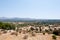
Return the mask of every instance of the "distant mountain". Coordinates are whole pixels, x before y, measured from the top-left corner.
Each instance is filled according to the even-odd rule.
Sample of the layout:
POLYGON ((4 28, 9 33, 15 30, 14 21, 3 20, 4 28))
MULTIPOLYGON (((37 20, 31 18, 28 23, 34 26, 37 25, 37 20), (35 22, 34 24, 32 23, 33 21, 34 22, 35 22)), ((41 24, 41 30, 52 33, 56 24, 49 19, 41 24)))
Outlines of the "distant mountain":
POLYGON ((0 17, 0 19, 4 19, 2 20, 7 19, 9 18, 4 17, 0 17))
POLYGON ((39 19, 27 18, 19 18, 15 17, 17 18, 12 18, 0 17, 0 21, 5 22, 43 22, 52 23, 50 22, 54 23, 52 22, 56 23, 60 23, 60 19, 56 20, 58 19, 39 19))
POLYGON ((37 19, 27 18, 12 18, 0 17, 0 21, 4 21, 2 22, 9 21, 19 21, 17 22, 22 21, 30 21, 35 20, 37 19))

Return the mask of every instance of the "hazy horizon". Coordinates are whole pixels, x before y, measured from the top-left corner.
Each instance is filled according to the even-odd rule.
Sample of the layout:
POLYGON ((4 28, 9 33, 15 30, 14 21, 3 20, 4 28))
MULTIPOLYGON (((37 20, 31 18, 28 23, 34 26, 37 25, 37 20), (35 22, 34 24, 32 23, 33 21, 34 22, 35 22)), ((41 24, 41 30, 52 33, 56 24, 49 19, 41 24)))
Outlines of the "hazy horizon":
POLYGON ((60 0, 0 0, 0 17, 15 18, 13 17, 24 18, 29 18, 42 19, 60 19, 60 0))

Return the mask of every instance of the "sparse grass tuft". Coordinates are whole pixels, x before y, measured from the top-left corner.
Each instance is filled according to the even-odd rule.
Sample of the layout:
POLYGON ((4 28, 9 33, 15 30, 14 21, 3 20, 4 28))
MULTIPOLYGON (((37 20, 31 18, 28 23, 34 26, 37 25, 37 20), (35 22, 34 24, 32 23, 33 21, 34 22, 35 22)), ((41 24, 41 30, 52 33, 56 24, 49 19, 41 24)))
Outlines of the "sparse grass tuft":
POLYGON ((23 39, 27 39, 28 37, 28 35, 24 35, 23 39))
POLYGON ((18 32, 21 33, 21 31, 18 32))
POLYGON ((0 31, 0 36, 2 34, 0 31))
POLYGON ((12 32, 11 35, 16 35, 17 37, 18 33, 16 32, 12 32))
POLYGON ((36 36, 34 32, 31 32, 31 34, 32 36, 36 36))
POLYGON ((23 30, 22 33, 25 34, 26 32, 27 31, 23 30))
POLYGON ((3 31, 3 34, 7 33, 7 31, 3 31))

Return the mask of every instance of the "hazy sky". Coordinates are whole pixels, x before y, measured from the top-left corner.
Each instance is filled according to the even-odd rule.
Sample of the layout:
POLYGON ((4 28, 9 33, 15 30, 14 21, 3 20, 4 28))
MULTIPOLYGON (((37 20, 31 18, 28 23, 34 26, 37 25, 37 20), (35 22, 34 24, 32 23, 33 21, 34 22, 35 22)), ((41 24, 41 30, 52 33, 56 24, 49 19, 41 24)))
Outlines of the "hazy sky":
POLYGON ((0 17, 14 17, 27 18, 33 18, 46 19, 60 19, 60 0, 0 0, 0 17))

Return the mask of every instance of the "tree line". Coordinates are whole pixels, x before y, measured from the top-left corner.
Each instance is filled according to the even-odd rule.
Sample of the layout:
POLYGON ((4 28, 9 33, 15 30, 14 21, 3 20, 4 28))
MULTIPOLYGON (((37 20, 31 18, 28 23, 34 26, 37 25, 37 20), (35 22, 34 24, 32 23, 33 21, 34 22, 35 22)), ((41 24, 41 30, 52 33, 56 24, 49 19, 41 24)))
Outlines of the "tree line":
POLYGON ((11 30, 11 29, 15 30, 15 25, 10 23, 6 23, 0 22, 0 29, 11 30))

